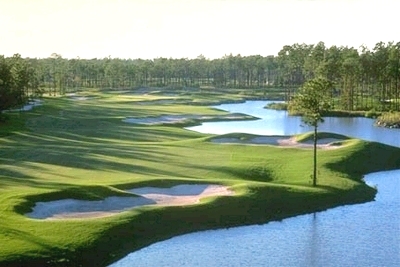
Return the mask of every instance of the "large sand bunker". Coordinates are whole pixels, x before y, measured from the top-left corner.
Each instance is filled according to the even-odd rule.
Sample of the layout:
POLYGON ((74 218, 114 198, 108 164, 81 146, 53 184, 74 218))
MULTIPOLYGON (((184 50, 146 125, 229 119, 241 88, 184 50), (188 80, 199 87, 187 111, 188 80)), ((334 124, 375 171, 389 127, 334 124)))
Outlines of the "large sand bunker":
POLYGON ((32 212, 26 214, 27 217, 38 219, 55 219, 78 218, 94 218, 110 216, 138 206, 149 205, 176 206, 195 204, 199 202, 201 198, 213 196, 223 196, 232 195, 235 193, 226 186, 203 184, 187 184, 183 185, 179 185, 169 188, 144 187, 140 188, 135 188, 127 191, 140 196, 136 197, 110 197, 97 201, 92 201, 71 199, 67 199, 45 202, 37 202, 32 212))
MULTIPOLYGON (((257 136, 250 138, 228 137, 218 137, 211 139, 211 142, 217 143, 246 144, 259 144, 274 145, 284 147, 313 148, 313 140, 309 140, 301 142, 298 142, 294 137, 288 136, 257 136)), ((333 149, 340 148, 342 139, 334 138, 321 138, 317 140, 317 148, 324 149, 333 149)))

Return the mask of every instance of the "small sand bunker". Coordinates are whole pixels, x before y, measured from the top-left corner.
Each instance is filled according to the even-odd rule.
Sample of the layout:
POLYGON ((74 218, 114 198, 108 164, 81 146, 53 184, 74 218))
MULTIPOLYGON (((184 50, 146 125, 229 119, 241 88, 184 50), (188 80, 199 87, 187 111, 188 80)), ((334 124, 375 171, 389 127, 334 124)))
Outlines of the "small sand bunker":
POLYGON ((132 117, 123 119, 122 121, 128 123, 138 124, 143 125, 155 125, 172 124, 176 124, 187 123, 194 120, 199 121, 204 121, 227 120, 243 120, 253 118, 243 114, 235 113, 232 114, 222 115, 163 115, 156 117, 148 117, 138 118, 132 117))
POLYGON ((134 118, 129 118, 123 119, 123 122, 145 125, 153 125, 168 124, 172 124, 183 123, 191 119, 191 116, 175 115, 166 115, 162 116, 156 117, 134 118))
POLYGON ((144 105, 170 105, 175 104, 173 105, 180 104, 187 104, 191 102, 191 100, 189 99, 179 99, 173 98, 175 99, 161 99, 142 101, 137 101, 133 102, 133 104, 144 105))
POLYGON ((84 101, 89 100, 94 98, 95 97, 83 96, 73 96, 69 97, 70 100, 77 101, 84 101))
MULTIPOLYGON (((313 140, 310 140, 302 142, 298 142, 294 137, 286 136, 258 136, 251 138, 227 137, 221 137, 213 138, 210 142, 219 143, 229 143, 252 144, 260 144, 275 145, 285 147, 313 148, 313 140)), ((332 138, 322 138, 317 140, 317 148, 324 149, 333 149, 342 147, 337 143, 343 140, 342 139, 332 138)))
POLYGON ((75 101, 84 101, 89 100, 95 98, 92 96, 80 96, 76 93, 68 93, 65 95, 69 98, 68 99, 75 101))
POLYGON ((97 201, 90 201, 71 199, 67 199, 45 202, 37 202, 32 212, 26 214, 27 217, 38 219, 53 219, 94 218, 110 216, 139 206, 150 205, 175 206, 188 205, 195 204, 199 202, 201 198, 213 196, 226 196, 235 194, 228 187, 219 185, 191 184, 179 185, 169 188, 144 187, 126 190, 140 196, 136 197, 110 197, 97 201))
MULTIPOLYGON (((309 140, 301 142, 296 141, 294 137, 286 139, 281 139, 277 141, 280 146, 296 147, 305 148, 313 148, 314 142, 313 140, 309 140)), ((341 147, 340 143, 338 142, 343 141, 342 139, 332 138, 322 138, 317 140, 317 148, 324 149, 336 149, 341 147)))

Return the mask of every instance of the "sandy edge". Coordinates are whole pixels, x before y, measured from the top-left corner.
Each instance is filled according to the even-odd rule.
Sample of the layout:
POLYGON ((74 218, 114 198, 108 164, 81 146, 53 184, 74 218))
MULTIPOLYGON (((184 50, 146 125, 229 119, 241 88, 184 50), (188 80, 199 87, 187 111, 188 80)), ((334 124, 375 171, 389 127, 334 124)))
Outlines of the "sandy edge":
POLYGON ((169 188, 146 187, 127 190, 129 192, 139 195, 139 197, 110 197, 100 201, 88 201, 72 199, 67 199, 45 202, 37 202, 31 213, 24 214, 31 218, 48 220, 71 219, 98 218, 111 216, 133 208, 146 205, 165 206, 181 206, 199 203, 202 198, 214 196, 227 196, 234 195, 234 192, 227 187, 222 185, 200 184, 194 185, 190 184, 180 185, 169 188), (94 211, 87 210, 94 206, 94 211))
POLYGON ((242 120, 248 118, 249 116, 242 114, 236 113, 226 115, 162 115, 155 117, 146 117, 142 118, 128 117, 121 120, 124 122, 133 124, 148 125, 176 124, 177 123, 185 123, 191 120, 195 120, 208 121, 213 119, 222 120, 242 120))
MULTIPOLYGON (((259 136, 244 140, 240 140, 240 138, 232 137, 217 137, 210 140, 214 143, 218 143, 220 144, 225 143, 238 144, 236 143, 245 144, 260 144, 273 145, 283 147, 311 148, 313 148, 313 140, 302 142, 298 142, 294 137, 286 136, 259 136)), ((343 146, 336 144, 344 139, 331 138, 322 138, 317 140, 317 148, 322 149, 337 149, 343 146)))

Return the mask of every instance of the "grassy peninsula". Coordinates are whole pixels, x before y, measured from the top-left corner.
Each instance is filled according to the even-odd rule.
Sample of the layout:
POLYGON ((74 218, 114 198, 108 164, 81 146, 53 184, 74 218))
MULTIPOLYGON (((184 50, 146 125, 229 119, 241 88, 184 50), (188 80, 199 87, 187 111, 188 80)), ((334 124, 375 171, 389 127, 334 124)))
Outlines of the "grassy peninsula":
MULTIPOLYGON (((264 145, 216 144, 209 140, 216 136, 197 133, 182 128, 182 124, 165 124, 143 125, 124 122, 125 117, 144 118, 172 115, 198 115, 214 118, 225 115, 225 112, 210 108, 201 104, 218 101, 243 100, 230 95, 212 96, 203 95, 167 96, 160 94, 139 94, 127 91, 93 91, 87 98, 78 100, 67 97, 44 97, 43 104, 28 112, 9 113, 8 120, 0 124, 0 249, 0 266, 102 266, 112 263, 132 251, 175 235, 200 230, 268 222, 306 213, 318 211, 344 204, 357 203, 373 200, 376 190, 367 186, 362 180, 363 175, 370 172, 400 168, 400 149, 377 143, 347 138, 339 149, 318 151, 319 178, 317 187, 311 187, 312 150, 264 145), (78 199, 98 200, 110 196, 126 196, 126 189, 143 186, 157 186, 164 187, 190 183, 209 183, 229 186, 236 194, 232 196, 206 198, 197 205, 169 207, 142 206, 109 217, 91 219, 39 220, 24 216, 38 202, 71 198, 78 199), (172 99, 178 103, 164 104, 158 101, 172 99)), ((301 135, 298 139, 307 140, 308 135, 301 135)), ((200 122, 194 119, 190 124, 200 122)))

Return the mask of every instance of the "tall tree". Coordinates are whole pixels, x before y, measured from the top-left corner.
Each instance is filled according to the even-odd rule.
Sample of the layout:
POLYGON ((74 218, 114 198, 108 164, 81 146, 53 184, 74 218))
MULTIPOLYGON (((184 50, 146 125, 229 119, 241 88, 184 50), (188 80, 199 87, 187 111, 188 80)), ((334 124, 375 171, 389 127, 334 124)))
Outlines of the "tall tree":
POLYGON ((359 74, 360 64, 359 55, 357 50, 353 48, 349 48, 345 47, 342 51, 342 69, 341 67, 342 75, 341 98, 342 105, 345 109, 350 111, 354 110, 355 106, 357 106, 357 89, 359 78, 359 74))
POLYGON ((313 158, 313 186, 317 186, 317 141, 318 127, 319 123, 324 122, 323 114, 329 110, 331 101, 330 102, 331 91, 333 87, 333 83, 328 80, 320 78, 315 78, 304 83, 304 84, 293 97, 289 104, 290 111, 301 114, 303 122, 308 125, 314 127, 313 158))

